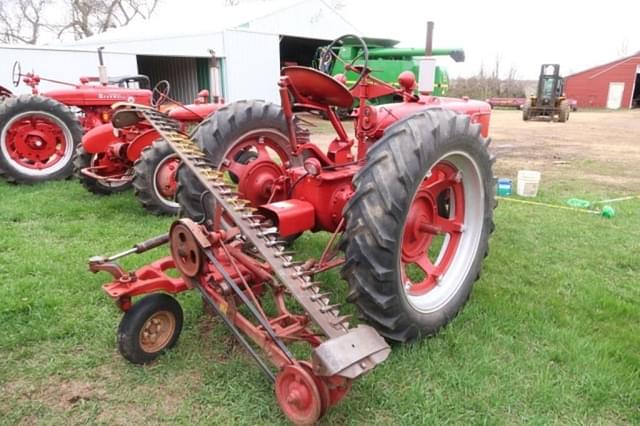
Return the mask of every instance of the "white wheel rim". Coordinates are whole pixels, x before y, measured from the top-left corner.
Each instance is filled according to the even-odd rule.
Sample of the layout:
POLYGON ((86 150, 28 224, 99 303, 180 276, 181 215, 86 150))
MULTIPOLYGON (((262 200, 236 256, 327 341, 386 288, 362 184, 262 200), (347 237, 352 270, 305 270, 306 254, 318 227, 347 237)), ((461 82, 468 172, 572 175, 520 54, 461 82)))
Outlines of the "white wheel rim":
MULTIPOLYGON (((476 258, 484 222, 484 205, 485 199, 484 182, 478 165, 466 152, 455 151, 447 154, 433 163, 434 165, 444 161, 451 163, 462 173, 465 200, 464 204, 465 210, 464 229, 456 252, 449 266, 440 278, 436 286, 425 294, 417 295, 408 294, 407 290, 403 292, 410 305, 416 310, 422 313, 430 313, 437 312, 454 298, 465 281, 476 258)), ((444 253, 444 245, 448 243, 446 237, 440 254, 444 253)), ((398 255, 398 271, 402 266, 398 255)))
POLYGON ((73 156, 74 149, 74 145, 70 129, 63 121, 56 116, 47 112, 39 111, 28 111, 19 114, 10 119, 3 127, 0 136, 0 151, 5 159, 10 164, 12 168, 24 175, 35 177, 45 177, 54 174, 62 169, 69 164, 73 156), (34 116, 42 116, 53 122, 62 130, 65 140, 65 150, 62 158, 50 167, 42 169, 33 169, 22 165, 16 162, 10 155, 7 147, 8 143, 7 138, 9 130, 13 124, 27 116, 34 116))

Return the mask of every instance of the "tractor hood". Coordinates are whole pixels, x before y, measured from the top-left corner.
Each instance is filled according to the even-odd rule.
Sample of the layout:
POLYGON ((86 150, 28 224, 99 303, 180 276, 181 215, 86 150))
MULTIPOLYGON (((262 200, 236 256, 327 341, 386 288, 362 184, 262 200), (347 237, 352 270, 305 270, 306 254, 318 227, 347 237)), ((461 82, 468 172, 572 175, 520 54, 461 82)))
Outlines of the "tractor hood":
POLYGON ((419 102, 407 102, 386 104, 375 107, 377 112, 377 125, 380 133, 374 136, 378 137, 382 136, 386 128, 395 123, 400 119, 404 118, 424 110, 434 108, 442 108, 447 109, 470 116, 472 123, 480 124, 482 135, 488 138, 489 123, 491 112, 491 107, 488 103, 477 100, 441 97, 429 96, 420 96, 419 102))
POLYGON ((103 86, 83 84, 73 88, 49 91, 41 94, 44 96, 52 98, 60 102, 70 106, 110 106, 117 102, 126 102, 144 105, 150 105, 152 95, 150 90, 142 89, 133 89, 110 86, 103 86))

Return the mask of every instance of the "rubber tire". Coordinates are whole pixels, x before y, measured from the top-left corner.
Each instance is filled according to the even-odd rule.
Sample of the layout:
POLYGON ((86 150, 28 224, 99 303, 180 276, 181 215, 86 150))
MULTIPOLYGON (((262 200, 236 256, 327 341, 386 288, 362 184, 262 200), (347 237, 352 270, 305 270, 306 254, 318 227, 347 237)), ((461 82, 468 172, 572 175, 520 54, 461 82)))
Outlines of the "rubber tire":
POLYGON ((570 112, 570 108, 569 103, 565 100, 564 100, 560 102, 559 108, 558 121, 560 122, 564 122, 568 121, 570 112))
POLYGON ((85 175, 81 173, 81 170, 91 165, 93 154, 87 153, 81 144, 77 146, 73 161, 74 169, 74 174, 85 188, 90 192, 100 195, 110 195, 116 193, 123 192, 127 190, 131 187, 131 183, 122 186, 112 187, 104 184, 99 180, 85 175))
POLYGON ((349 284, 348 301, 356 304, 362 316, 388 340, 404 342, 435 334, 458 314, 468 300, 473 284, 479 277, 483 260, 488 253, 488 239, 494 228, 493 218, 495 183, 492 173, 493 159, 487 149, 490 140, 480 136, 480 126, 470 123, 468 116, 441 109, 430 109, 399 121, 385 131, 384 136, 367 152, 366 165, 354 176, 355 193, 345 207, 346 228, 341 243, 346 261, 340 274, 349 284), (440 309, 431 313, 421 313, 414 309, 407 300, 399 269, 399 260, 404 222, 415 192, 426 173, 440 157, 452 151, 464 151, 477 163, 484 186, 484 214, 478 249, 467 274, 455 295, 440 309))
POLYGON ((118 344, 118 349, 122 356, 133 364, 145 364, 154 360, 165 351, 175 346, 181 332, 183 323, 183 312, 181 307, 177 300, 166 294, 159 293, 146 296, 133 305, 124 315, 119 325, 117 336, 118 344), (167 311, 173 314, 176 320, 176 325, 174 333, 165 347, 153 353, 147 352, 142 349, 139 343, 139 335, 142 328, 148 319, 158 311, 167 311))
POLYGON ((179 210, 179 206, 170 206, 164 203, 154 189, 155 182, 154 177, 155 170, 162 161, 168 156, 176 154, 165 140, 158 140, 143 150, 140 157, 134 164, 134 170, 135 170, 133 183, 135 195, 137 199, 146 210, 155 215, 169 215, 174 216, 178 214, 179 210))
MULTIPOLYGON (((224 154, 244 135, 250 132, 261 129, 268 129, 277 131, 288 141, 288 130, 285 117, 281 107, 275 104, 259 100, 244 100, 225 105, 202 123, 195 134, 193 139, 206 153, 210 161, 218 167, 222 164, 224 154)), ((180 206, 180 215, 200 223, 204 218, 200 198, 204 188, 190 170, 182 166, 178 169, 178 182, 176 198, 180 206)), ((302 164, 300 159, 294 157, 289 160, 294 167, 302 164)), ((289 150, 288 142, 281 148, 289 150)))
POLYGON ((529 121, 531 117, 530 113, 531 103, 530 101, 526 101, 522 108, 522 117, 523 121, 529 121))
MULTIPOLYGON (((18 114, 29 111, 39 111, 46 112, 55 116, 61 120, 69 130, 72 138, 73 152, 80 143, 83 135, 83 129, 76 114, 73 113, 69 107, 53 99, 38 95, 22 95, 20 96, 8 98, 0 103, 0 134, 5 124, 13 117, 18 114)), ((62 168, 56 172, 49 175, 35 177, 26 175, 12 167, 10 163, 0 153, 0 167, 4 172, 8 180, 16 183, 31 184, 46 181, 70 178, 73 174, 74 169, 73 160, 73 154, 69 159, 68 163, 62 168)))

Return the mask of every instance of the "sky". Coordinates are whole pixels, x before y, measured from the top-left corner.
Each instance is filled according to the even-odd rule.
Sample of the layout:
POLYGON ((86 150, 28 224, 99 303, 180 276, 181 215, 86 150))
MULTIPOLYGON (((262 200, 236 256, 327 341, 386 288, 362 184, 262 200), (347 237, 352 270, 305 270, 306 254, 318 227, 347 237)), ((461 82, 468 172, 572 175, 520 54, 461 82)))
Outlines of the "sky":
MULTIPOLYGON (((521 79, 537 79, 541 63, 560 63, 562 75, 568 75, 640 51, 640 0, 609 0, 605 2, 566 0, 552 2, 507 0, 463 0, 447 1, 409 0, 396 1, 390 0, 324 0, 330 4, 337 2, 343 5, 338 11, 365 35, 398 39, 402 46, 422 47, 425 43, 427 20, 435 21, 434 47, 463 48, 466 54, 466 63, 455 63, 447 59, 445 64, 451 77, 467 77, 476 74, 483 65, 486 72, 493 71, 497 58, 500 63, 500 73, 503 78, 513 67, 521 79)), ((197 2, 216 2, 221 5, 233 0, 162 0, 155 15, 170 15, 176 11, 201 10, 197 2)), ((242 2, 267 2, 270 0, 236 0, 242 2)))
POLYGON ((495 68, 496 58, 500 58, 502 75, 514 66, 520 78, 537 79, 541 63, 560 63, 562 75, 566 75, 640 51, 640 0, 577 1, 573 0, 549 1, 488 0, 482 1, 457 0, 452 2, 419 0, 385 1, 344 0, 345 6, 340 12, 365 34, 374 33, 401 40, 404 46, 424 46, 426 34, 426 20, 435 21, 434 47, 461 47, 465 49, 466 61, 462 64, 446 64, 451 76, 471 76, 478 72, 483 63, 486 71, 495 68))

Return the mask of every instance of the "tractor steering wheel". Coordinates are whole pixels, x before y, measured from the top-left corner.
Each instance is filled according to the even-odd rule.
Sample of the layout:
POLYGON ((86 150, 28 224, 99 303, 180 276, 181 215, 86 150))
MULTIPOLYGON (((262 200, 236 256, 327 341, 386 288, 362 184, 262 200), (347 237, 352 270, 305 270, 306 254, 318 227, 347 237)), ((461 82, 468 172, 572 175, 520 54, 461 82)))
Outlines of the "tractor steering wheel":
POLYGON ((354 83, 345 86, 350 90, 356 87, 365 77, 370 71, 368 67, 368 57, 369 57, 367 45, 363 39, 356 35, 348 34, 339 37, 334 40, 321 51, 318 63, 318 69, 323 72, 329 74, 331 69, 332 62, 336 60, 340 61, 344 66, 346 77, 346 72, 351 71, 358 73, 358 77, 354 83), (352 41, 356 40, 362 49, 360 54, 347 63, 334 52, 334 47, 338 47, 344 45, 346 41, 352 41), (362 64, 356 66, 355 62, 361 58, 363 59, 362 64))
POLYGON ((168 100, 170 98, 168 97, 170 90, 170 83, 166 80, 162 80, 155 84, 152 90, 152 94, 151 105, 155 108, 157 108, 168 100))
POLYGON ((21 71, 21 65, 19 61, 15 61, 13 65, 12 72, 12 81, 13 85, 17 88, 19 86, 21 79, 22 74, 21 71))

